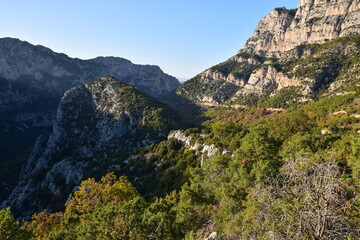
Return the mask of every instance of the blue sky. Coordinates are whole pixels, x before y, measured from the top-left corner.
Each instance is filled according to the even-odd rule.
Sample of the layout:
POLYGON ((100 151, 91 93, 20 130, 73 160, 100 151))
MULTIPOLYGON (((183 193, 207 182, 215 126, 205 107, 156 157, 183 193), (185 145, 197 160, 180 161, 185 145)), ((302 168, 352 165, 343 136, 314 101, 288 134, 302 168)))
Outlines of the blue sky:
POLYGON ((31 0, 0 0, 2 10, 0 16, 0 37, 14 37, 35 44, 40 44, 73 57, 85 59, 93 58, 97 56, 111 56, 122 57, 130 60, 134 63, 159 65, 165 72, 177 77, 190 78, 210 67, 231 57, 244 46, 245 42, 251 35, 258 22, 275 7, 296 8, 297 0, 175 0, 31 0))

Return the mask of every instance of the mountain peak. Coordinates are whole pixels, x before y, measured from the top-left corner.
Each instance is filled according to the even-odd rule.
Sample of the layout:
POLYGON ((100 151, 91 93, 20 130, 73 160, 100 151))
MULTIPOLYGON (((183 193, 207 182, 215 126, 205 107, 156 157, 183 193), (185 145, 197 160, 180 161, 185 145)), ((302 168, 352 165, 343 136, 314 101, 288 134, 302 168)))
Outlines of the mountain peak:
MULTIPOLYGON (((176 94, 203 106, 213 106, 228 101, 248 105, 255 104, 261 98, 266 97, 270 98, 278 95, 297 98, 297 101, 307 101, 311 95, 319 93, 319 89, 327 89, 331 92, 343 85, 342 72, 353 73, 359 68, 355 63, 359 48, 358 44, 360 31, 360 0, 300 0, 297 9, 275 8, 259 22, 252 36, 247 42, 244 49, 240 50, 237 54, 226 61, 210 68, 183 84, 176 90, 176 94), (323 48, 317 48, 318 44, 323 44, 323 48)), ((348 78, 347 83, 353 84, 356 78, 348 78)), ((278 103, 274 105, 288 106, 286 102, 278 103)))
POLYGON ((300 0, 296 10, 287 10, 284 8, 278 8, 274 10, 260 21, 256 28, 252 37, 247 42, 245 48, 261 55, 271 55, 275 52, 281 52, 289 50, 299 45, 315 43, 323 43, 338 37, 360 34, 360 2, 356 0, 300 0))

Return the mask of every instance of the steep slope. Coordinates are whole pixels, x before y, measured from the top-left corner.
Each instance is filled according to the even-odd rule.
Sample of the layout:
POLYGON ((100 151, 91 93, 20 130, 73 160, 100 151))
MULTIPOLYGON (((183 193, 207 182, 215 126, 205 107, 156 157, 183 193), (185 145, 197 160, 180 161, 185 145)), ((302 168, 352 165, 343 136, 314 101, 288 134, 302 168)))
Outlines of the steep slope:
POLYGON ((9 197, 9 203, 15 212, 20 213, 24 216, 36 210, 45 209, 56 209, 63 204, 73 189, 81 180, 89 175, 94 176, 97 171, 105 171, 110 166, 118 164, 122 156, 130 153, 132 149, 149 145, 165 138, 167 133, 176 123, 173 113, 156 100, 144 94, 132 87, 121 82, 110 76, 105 76, 87 84, 76 87, 66 92, 60 103, 52 133, 48 140, 44 137, 39 138, 29 159, 23 167, 20 178, 20 182, 9 197))
POLYGON ((296 10, 287 10, 283 8, 279 8, 274 10, 268 15, 260 21, 254 32, 253 36, 247 41, 245 48, 249 48, 262 54, 268 54, 274 52, 281 52, 289 50, 299 45, 318 43, 323 43, 334 38, 352 35, 356 35, 360 34, 360 1, 356 0, 299 0, 298 5, 296 10))
MULTIPOLYGON (((360 23, 360 2, 356 0, 345 0, 341 1, 331 0, 300 0, 297 9, 289 10, 282 8, 275 9, 259 23, 252 36, 247 42, 244 48, 238 54, 224 62, 208 69, 182 85, 176 90, 176 94, 200 105, 215 105, 225 102, 230 99, 234 102, 247 105, 256 102, 258 98, 274 96, 279 93, 283 95, 291 95, 304 100, 314 93, 318 95, 319 89, 327 89, 332 82, 344 81, 338 78, 341 73, 348 72, 358 80, 357 70, 358 66, 360 23), (283 66, 288 67, 279 68, 279 63, 283 66), (310 74, 303 74, 305 70, 310 74)), ((332 92, 336 89, 332 87, 328 90, 332 92)), ((339 85, 335 83, 331 86, 339 85)))
POLYGON ((0 170, 0 201, 2 201, 16 185, 21 166, 28 156, 28 153, 33 146, 37 137, 42 134, 49 135, 53 121, 53 117, 56 113, 56 107, 50 108, 47 106, 56 106, 58 103, 58 99, 52 96, 44 90, 29 86, 20 82, 13 82, 6 79, 0 78, 0 170))
MULTIPOLYGON (((75 59, 53 51, 43 46, 35 46, 27 42, 11 38, 1 38, 0 43, 0 162, 0 169, 12 169, 15 173, 19 172, 21 164, 25 158, 23 156, 26 150, 32 147, 40 134, 48 135, 51 131, 58 104, 64 93, 71 88, 87 82, 92 79, 108 74, 112 75, 126 83, 134 86, 138 89, 153 96, 157 96, 168 92, 180 85, 177 79, 164 73, 158 66, 132 64, 129 60, 112 57, 100 57, 88 60, 75 59)), ((12 179, 16 179, 16 174, 2 172, 0 176, 0 185, 5 187, 0 190, 0 202, 7 194, 5 189, 12 189, 16 183, 12 179)))

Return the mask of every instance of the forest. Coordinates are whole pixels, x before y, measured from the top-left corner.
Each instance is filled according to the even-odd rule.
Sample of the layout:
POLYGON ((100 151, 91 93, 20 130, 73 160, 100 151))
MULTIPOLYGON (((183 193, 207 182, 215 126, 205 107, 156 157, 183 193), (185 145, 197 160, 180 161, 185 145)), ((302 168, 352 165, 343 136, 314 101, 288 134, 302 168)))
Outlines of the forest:
POLYGON ((360 171, 360 101, 359 90, 348 94, 323 96, 310 102, 293 104, 287 109, 269 109, 256 106, 236 109, 230 106, 224 106, 207 109, 200 118, 204 120, 198 127, 180 131, 191 140, 187 144, 173 137, 134 152, 131 158, 134 173, 124 177, 121 172, 110 172, 99 179, 91 178, 83 181, 64 207, 62 212, 37 212, 27 221, 16 221, 9 208, 0 211, 0 239, 190 239, 272 239, 360 239, 360 201, 359 197, 360 171), (200 150, 205 144, 217 150, 213 157, 200 150), (145 177, 139 180, 134 176, 140 173, 145 177))

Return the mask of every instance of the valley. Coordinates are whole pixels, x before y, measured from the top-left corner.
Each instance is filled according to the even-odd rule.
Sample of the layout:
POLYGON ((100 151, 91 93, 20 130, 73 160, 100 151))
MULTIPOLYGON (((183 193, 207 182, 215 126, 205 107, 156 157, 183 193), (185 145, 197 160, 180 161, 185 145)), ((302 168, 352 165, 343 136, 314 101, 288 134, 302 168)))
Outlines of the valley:
POLYGON ((165 73, 157 66, 132 64, 129 60, 112 57, 103 57, 87 60, 81 60, 15 39, 0 39, 0 180, 1 188, 0 239, 207 239, 360 239, 360 2, 356 0, 299 0, 297 9, 276 8, 261 20, 243 49, 227 60, 209 68, 181 84, 177 79, 165 73))

